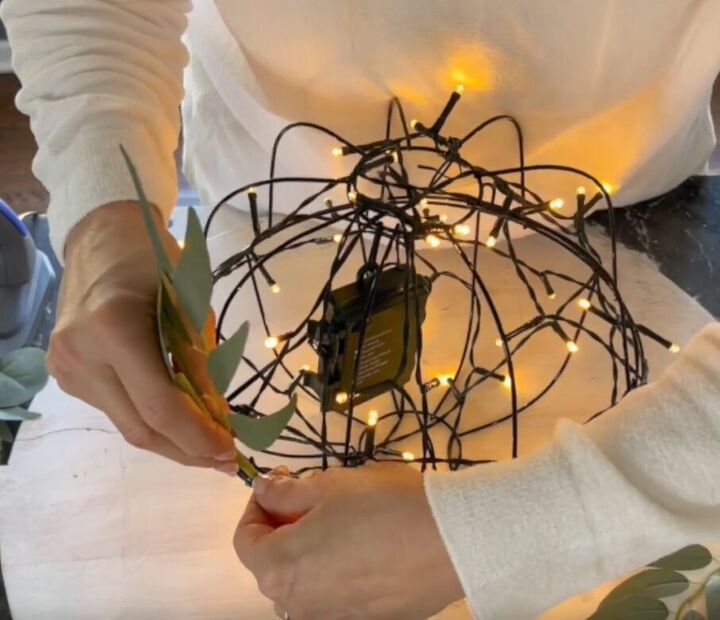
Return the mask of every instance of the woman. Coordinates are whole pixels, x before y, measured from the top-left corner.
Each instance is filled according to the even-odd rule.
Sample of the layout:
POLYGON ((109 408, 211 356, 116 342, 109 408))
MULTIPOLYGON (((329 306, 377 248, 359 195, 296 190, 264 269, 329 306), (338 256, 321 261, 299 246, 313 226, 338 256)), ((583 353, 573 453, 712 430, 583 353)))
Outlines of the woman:
MULTIPOLYGON (((458 123, 508 111, 523 120, 530 163, 552 161, 587 169, 616 186, 619 205, 661 194, 692 174, 702 172, 715 140, 708 112, 711 85, 720 68, 720 5, 714 0, 581 0, 510 0, 317 2, 197 0, 190 15, 190 0, 5 0, 2 9, 22 86, 17 105, 30 115, 39 146, 34 170, 50 191, 51 240, 66 269, 48 364, 63 388, 105 412, 129 442, 183 463, 235 474, 232 438, 190 406, 168 381, 155 344, 153 319, 156 271, 131 185, 116 145, 123 143, 142 172, 159 220, 166 221, 175 201, 176 181, 173 156, 179 129, 178 106, 183 102, 186 142, 185 170, 207 204, 244 180, 263 176, 272 137, 290 120, 317 120, 358 141, 372 136, 390 95, 402 97, 414 117, 430 118, 459 80, 475 93, 462 108, 458 123), (182 75, 190 53, 183 101, 182 75)), ((282 471, 258 482, 235 539, 238 554, 279 609, 293 620, 351 618, 398 620, 427 617, 465 594, 477 618, 528 618, 569 595, 690 542, 712 539, 719 533, 720 326, 704 330, 657 383, 632 393, 614 410, 588 427, 562 426, 553 444, 531 458, 455 473, 420 474, 403 466, 374 466, 291 481, 282 471), (686 474, 682 481, 674 475, 679 462, 686 474)), ((300 141, 290 144, 291 157, 321 175, 334 167, 321 143, 300 141)), ((474 156, 497 166, 511 155, 495 146, 474 156)), ((542 179, 541 194, 562 195, 569 189, 542 179)))

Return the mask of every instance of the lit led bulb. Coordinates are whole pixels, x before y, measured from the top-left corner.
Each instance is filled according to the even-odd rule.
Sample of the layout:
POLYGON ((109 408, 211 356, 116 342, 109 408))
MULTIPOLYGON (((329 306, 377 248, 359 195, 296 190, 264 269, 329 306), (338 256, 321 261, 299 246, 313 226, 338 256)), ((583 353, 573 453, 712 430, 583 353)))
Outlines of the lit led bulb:
POLYGON ((181 250, 185 248, 185 241, 183 240, 178 240, 177 244, 181 250))
POLYGON ((410 125, 411 129, 416 130, 419 123, 420 122, 416 119, 412 119, 410 122, 410 125))
POLYGON ((374 427, 377 425, 379 416, 378 412, 375 410, 371 410, 368 415, 367 426, 370 427, 374 427))
POLYGON ((673 343, 669 346, 668 350, 672 353, 676 354, 680 352, 681 350, 681 346, 675 343, 673 343))
POLYGON ((586 193, 586 188, 583 186, 579 186, 577 189, 577 194, 580 195, 584 196, 586 193))
POLYGON ((427 208, 429 203, 428 198, 422 198, 420 202, 420 206, 424 208, 427 208))
POLYGON ((271 285, 271 289, 270 289, 273 294, 279 294, 281 291, 281 287, 276 283, 275 283, 271 285))
POLYGON ((557 198, 552 200, 549 204, 549 205, 551 209, 556 211, 562 209, 564 205, 564 200, 561 198, 557 198))
POLYGON ((324 200, 324 203, 326 207, 330 208, 333 206, 332 199, 328 197, 327 196, 324 200))
POLYGON ((409 462, 411 462, 415 460, 415 454, 409 451, 406 451, 402 453, 402 457, 404 461, 409 462))
POLYGON ((310 365, 306 364, 303 364, 302 367, 301 367, 304 372, 306 372, 310 371, 310 365))
POLYGON ((512 378, 509 376, 505 376, 503 382, 503 386, 508 389, 512 389, 512 378))
POLYGON ((578 306, 582 309, 586 311, 590 310, 591 306, 591 302, 587 299, 580 299, 578 302, 578 306))
POLYGON ((454 228, 454 232, 459 235, 464 236, 466 236, 470 234, 471 230, 470 226, 466 224, 457 224, 454 228))
POLYGON ((335 233, 332 238, 334 242, 340 244, 343 239, 343 234, 339 233, 335 233))
POLYGON ((465 92, 465 88, 463 84, 458 84, 455 89, 455 91, 457 94, 462 96, 464 93, 465 92))
POLYGON ((553 292, 548 293, 548 299, 553 300, 555 300, 557 296, 556 292, 553 291, 553 292))
POLYGON ((602 185, 603 188, 608 195, 611 195, 614 191, 614 187, 611 183, 605 182, 603 182, 602 185))
POLYGON ((349 190, 347 194, 349 201, 353 203, 357 201, 357 196, 358 198, 357 192, 353 190, 349 190))
POLYGON ((492 248, 491 249, 495 247, 497 243, 497 238, 493 236, 489 236, 485 244, 488 248, 492 248))
POLYGON ((566 347, 569 353, 573 354, 578 352, 579 348, 577 344, 573 341, 569 339, 566 343, 566 347))
POLYGON ((250 187, 247 191, 248 194, 255 195, 257 194, 257 189, 254 187, 250 187))
POLYGON ((343 392, 338 392, 335 397, 335 402, 340 405, 347 403, 349 397, 347 393, 343 392))
POLYGON ((280 342, 278 337, 274 336, 270 336, 266 338, 264 342, 264 346, 269 349, 273 349, 278 346, 279 342, 280 342))
POLYGON ((343 148, 338 146, 337 146, 332 149, 332 155, 335 157, 340 157, 344 154, 343 152, 343 148))
POLYGON ((503 347, 503 341, 501 338, 497 338, 495 341, 495 343, 496 347, 501 348, 503 347))
POLYGON ((432 234, 428 234, 425 238, 425 241, 430 247, 435 248, 439 247, 441 243, 441 241, 436 235, 432 234))
POLYGON ((454 375, 439 375, 437 378, 439 383, 444 386, 448 387, 451 386, 454 379, 454 375))

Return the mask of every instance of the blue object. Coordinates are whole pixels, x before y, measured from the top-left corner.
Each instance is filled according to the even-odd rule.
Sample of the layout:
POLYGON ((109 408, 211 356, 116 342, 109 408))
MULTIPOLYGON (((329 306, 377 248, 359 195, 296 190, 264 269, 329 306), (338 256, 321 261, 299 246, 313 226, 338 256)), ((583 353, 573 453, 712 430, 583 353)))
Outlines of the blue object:
POLYGON ((38 250, 26 226, 4 202, 0 199, 0 357, 14 350, 28 345, 31 338, 45 311, 49 295, 55 280, 55 272, 47 256, 38 250))
POLYGON ((27 236, 30 234, 24 224, 10 208, 5 201, 0 198, 0 217, 4 217, 9 223, 15 227, 22 236, 27 236))

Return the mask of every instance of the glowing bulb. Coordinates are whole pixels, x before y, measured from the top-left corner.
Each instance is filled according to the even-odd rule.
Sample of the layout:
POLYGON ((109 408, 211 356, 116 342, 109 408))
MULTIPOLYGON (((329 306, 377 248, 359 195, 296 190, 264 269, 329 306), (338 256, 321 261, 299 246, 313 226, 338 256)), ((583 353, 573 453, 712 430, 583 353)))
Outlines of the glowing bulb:
POLYGON ((279 341, 278 337, 274 336, 270 336, 265 339, 264 343, 265 347, 269 349, 273 349, 278 346, 279 342, 279 341))
POLYGON ((427 198, 422 198, 420 202, 421 207, 425 208, 428 207, 429 202, 427 198))
POLYGON ((412 452, 406 451, 402 453, 402 457, 404 461, 409 462, 411 462, 415 460, 415 456, 412 452))
POLYGON ((590 301, 586 299, 580 299, 578 302, 578 306, 582 309, 586 311, 590 310, 590 309, 592 305, 590 301))
POLYGON ((332 238, 334 242, 340 244, 343 239, 343 234, 338 233, 332 236, 334 237, 332 238))
POLYGON ((336 157, 340 157, 343 156, 344 152, 343 153, 343 148, 338 146, 339 147, 334 147, 332 150, 332 155, 336 157))
POLYGON ((324 200, 324 203, 326 207, 330 208, 333 206, 332 199, 328 197, 327 196, 324 200))
POLYGON ((440 239, 435 235, 433 234, 429 234, 425 237, 425 241, 430 247, 435 248, 439 247, 441 243, 440 239))
POLYGON ((399 163, 399 154, 397 151, 393 151, 392 154, 392 158, 394 162, 395 163, 399 163))
POLYGON ((306 372, 310 371, 310 365, 306 364, 303 364, 301 368, 302 368, 302 370, 306 372))
POLYGON ((279 294, 281 291, 281 287, 276 283, 275 283, 271 285, 271 292, 274 294, 279 294))
POLYGON ((368 415, 367 426, 369 427, 373 427, 377 425, 379 416, 378 412, 375 410, 371 410, 368 415))
POLYGON ((574 341, 570 340, 569 339, 566 343, 566 347, 568 351, 572 354, 576 353, 580 350, 578 346, 574 341))
POLYGON ((564 204, 564 200, 561 198, 557 198, 552 200, 549 204, 550 208, 553 210, 559 210, 563 208, 564 204))
POLYGON ((557 296, 558 295, 554 292, 550 292, 552 293, 548 293, 548 299, 553 300, 555 300, 557 296))
POLYGON ((344 392, 338 392, 335 397, 335 402, 340 405, 345 404, 348 400, 348 394, 344 392))
POLYGON ((247 191, 248 194, 256 195, 257 193, 257 191, 255 187, 249 187, 247 191))
POLYGON ((672 343, 669 348, 668 348, 670 352, 675 354, 679 353, 681 350, 681 346, 675 343, 672 343))
POLYGON ((456 86, 455 91, 458 95, 463 95, 465 91, 465 88, 463 84, 460 84, 456 86))
POLYGON ((454 379, 454 375, 439 375, 437 378, 440 384, 444 386, 449 387, 451 386, 454 379))
POLYGON ((493 248, 496 246, 497 242, 497 238, 493 236, 489 236, 485 244, 488 248, 493 248))
POLYGON ((512 378, 509 376, 505 376, 503 382, 503 386, 508 389, 511 389, 512 385, 512 378))
POLYGON ((185 248, 185 241, 183 240, 178 240, 178 245, 181 250, 185 248))
POLYGON ((410 121, 410 129, 417 129, 418 124, 419 120, 415 118, 410 121))
POLYGON ((358 196, 356 191, 352 190, 350 190, 347 195, 350 202, 356 202, 358 196))
POLYGON ((454 232, 459 235, 464 236, 466 236, 470 234, 471 230, 470 226, 466 224, 457 224, 454 228, 454 232))
POLYGON ((501 348, 503 347, 503 341, 501 338, 497 338, 495 341, 495 343, 496 347, 501 348))
POLYGON ((611 184, 607 182, 603 182, 602 185, 603 188, 608 195, 611 195, 614 191, 614 186, 611 184))
POLYGON ((586 193, 586 188, 583 186, 579 186, 577 189, 577 194, 580 195, 584 196, 586 193))

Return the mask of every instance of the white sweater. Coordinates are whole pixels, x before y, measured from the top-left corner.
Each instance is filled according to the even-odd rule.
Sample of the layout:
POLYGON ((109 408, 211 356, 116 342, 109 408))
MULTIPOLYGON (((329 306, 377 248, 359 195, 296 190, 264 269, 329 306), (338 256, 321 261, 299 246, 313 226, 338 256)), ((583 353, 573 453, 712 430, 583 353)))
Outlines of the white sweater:
MULTIPOLYGON (((565 163, 585 168, 619 188, 618 201, 629 202, 663 192, 703 167, 715 141, 708 111, 711 84, 720 67, 720 4, 715 0, 578 0, 459 0, 455 2, 317 0, 311 4, 289 1, 196 0, 187 37, 192 54, 185 103, 188 172, 207 201, 248 180, 265 176, 269 143, 286 121, 304 119, 330 124, 354 140, 373 139, 381 128, 387 98, 393 92, 407 102, 411 116, 431 120, 457 80, 466 83, 468 93, 451 126, 457 134, 496 112, 514 112, 525 125, 530 162, 565 163)), ((565 597, 690 542, 720 540, 720 324, 705 329, 657 383, 631 394, 619 407, 586 428, 564 424, 551 447, 527 459, 450 474, 429 474, 426 487, 433 511, 477 618, 528 619, 565 597)), ((142 171, 150 199, 168 214, 174 203, 176 187, 173 156, 179 125, 177 108, 183 98, 182 71, 189 58, 182 40, 189 0, 4 0, 2 8, 23 87, 17 105, 30 115, 40 149, 33 169, 50 190, 52 239, 60 254, 68 231, 82 216, 103 203, 135 197, 116 145, 124 143, 142 171)), ((332 174, 331 145, 307 136, 289 144, 288 166, 304 165, 318 175, 332 174)), ((501 135, 469 156, 492 166, 508 161, 507 136, 501 135)), ((561 195, 569 189, 556 180, 538 179, 535 183, 544 194, 561 195)))

